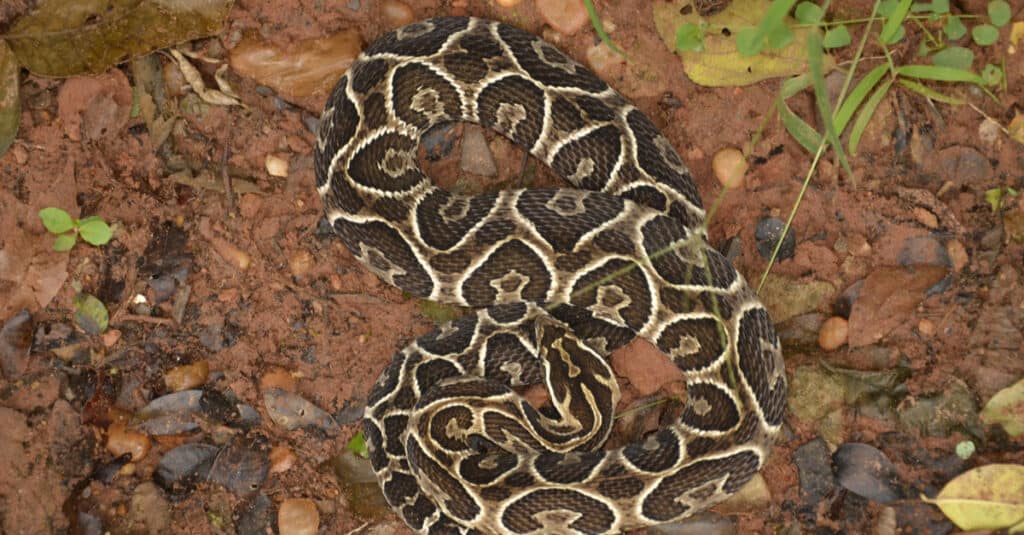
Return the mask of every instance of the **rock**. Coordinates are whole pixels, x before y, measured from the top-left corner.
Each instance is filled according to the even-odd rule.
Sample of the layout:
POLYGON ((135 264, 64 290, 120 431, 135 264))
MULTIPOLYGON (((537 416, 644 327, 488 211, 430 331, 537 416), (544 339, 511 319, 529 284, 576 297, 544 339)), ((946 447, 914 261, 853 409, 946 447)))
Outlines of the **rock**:
POLYGON ((289 430, 310 426, 319 428, 332 436, 336 435, 338 431, 338 426, 329 413, 321 409, 299 395, 276 388, 268 388, 263 391, 265 406, 272 420, 277 424, 289 430))
POLYGON ((273 533, 273 529, 275 517, 274 504, 265 494, 260 493, 255 496, 241 514, 237 524, 237 531, 239 535, 260 535, 273 533))
MULTIPOLYGON (((770 260, 785 226, 785 222, 777 218, 771 217, 767 217, 759 220, 755 229, 755 238, 757 250, 762 257, 770 260)), ((783 241, 776 258, 776 262, 791 258, 795 255, 796 241, 791 228, 783 239, 783 241)))
POLYGON ((497 173, 497 168, 487 142, 483 134, 482 128, 477 125, 467 125, 464 129, 462 145, 461 169, 466 172, 487 177, 494 177, 497 173))
POLYGON ((908 431, 916 431, 929 436, 945 437, 954 431, 965 431, 977 437, 983 436, 983 429, 973 395, 964 382, 954 377, 936 394, 928 396, 919 396, 904 403, 898 410, 898 420, 902 428, 908 431))
POLYGON ((245 497, 257 491, 267 477, 269 466, 269 460, 267 454, 257 445, 246 439, 237 439, 220 451, 213 463, 208 475, 208 480, 223 486, 239 497, 245 497))
POLYGON ((847 343, 848 335, 848 321, 844 318, 837 316, 830 318, 823 323, 819 332, 818 343, 820 347, 826 351, 832 351, 842 346, 847 343))
POLYGON ((205 479, 219 450, 216 446, 205 444, 193 443, 179 446, 167 452, 161 459, 157 466, 153 476, 154 482, 167 492, 173 494, 182 494, 191 491, 194 484, 205 479))
POLYGON ((172 524, 170 505, 158 487, 153 482, 143 482, 136 487, 131 499, 129 518, 133 526, 145 526, 145 531, 152 535, 157 535, 168 532, 172 524))
POLYGON ((26 310, 22 310, 6 321, 0 331, 0 369, 7 381, 12 382, 20 378, 27 369, 29 362, 29 352, 33 341, 34 324, 31 314, 26 310))
POLYGON ((847 443, 840 446, 832 456, 832 460, 838 483, 846 489, 870 500, 882 503, 888 503, 901 497, 900 483, 896 468, 884 453, 870 445, 859 443, 847 443))
POLYGON ((825 308, 827 303, 831 301, 836 292, 833 285, 824 281, 793 280, 770 272, 760 293, 760 297, 770 311, 772 318, 777 324, 782 323, 793 317, 813 312, 825 308))
POLYGON ((939 178, 935 183, 940 184, 948 181, 958 188, 965 185, 987 184, 994 170, 985 156, 975 149, 964 146, 952 146, 943 149, 932 155, 924 162, 924 170, 937 174, 939 178))
POLYGON ((652 535, 734 535, 737 531, 737 522, 733 517, 721 515, 710 511, 704 511, 680 521, 658 525, 647 528, 647 534, 652 535))
POLYGON ((798 470, 800 485, 800 499, 802 503, 815 507, 835 491, 836 484, 831 465, 832 461, 828 446, 822 438, 817 438, 800 446, 793 452, 792 459, 798 470))
POLYGON ((546 0, 535 5, 542 19, 556 31, 564 35, 572 35, 583 27, 589 19, 583 0, 546 0))
POLYGON ((287 498, 281 504, 278 511, 278 528, 280 535, 316 535, 318 532, 320 520, 316 505, 312 500, 303 498, 287 498))

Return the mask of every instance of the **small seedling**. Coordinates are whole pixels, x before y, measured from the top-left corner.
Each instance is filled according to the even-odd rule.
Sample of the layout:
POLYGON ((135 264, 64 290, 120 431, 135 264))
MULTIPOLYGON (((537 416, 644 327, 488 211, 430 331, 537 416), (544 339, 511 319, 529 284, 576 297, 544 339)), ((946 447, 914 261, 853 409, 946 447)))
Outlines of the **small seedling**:
POLYGON ((57 251, 68 251, 74 246, 79 235, 87 242, 95 246, 100 246, 108 243, 112 236, 112 231, 106 222, 101 218, 95 215, 80 219, 74 219, 64 210, 53 207, 48 207, 40 210, 39 215, 44 225, 48 231, 56 236, 52 248, 57 251))
POLYGON ((360 431, 347 443, 347 449, 353 453, 363 458, 368 458, 369 455, 368 450, 363 433, 360 431))

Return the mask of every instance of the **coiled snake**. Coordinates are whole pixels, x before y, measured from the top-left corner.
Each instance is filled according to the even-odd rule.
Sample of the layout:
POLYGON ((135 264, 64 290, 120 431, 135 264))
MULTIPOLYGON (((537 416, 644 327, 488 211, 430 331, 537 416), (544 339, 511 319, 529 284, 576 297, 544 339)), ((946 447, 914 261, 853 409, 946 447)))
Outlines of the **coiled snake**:
POLYGON ((601 80, 541 39, 499 22, 451 16, 426 20, 389 32, 366 49, 336 86, 323 112, 315 157, 318 189, 329 221, 351 252, 382 279, 417 297, 483 309, 442 326, 400 351, 385 369, 369 397, 363 426, 372 464, 387 500, 411 528, 425 533, 609 533, 683 518, 733 494, 760 469, 781 426, 786 386, 779 343, 765 308, 727 260, 707 244, 700 199, 687 169, 672 146, 643 114, 601 80), (416 153, 420 137, 432 126, 447 121, 475 121, 514 140, 576 188, 510 190, 471 197, 438 188, 419 170, 416 153), (599 450, 609 432, 619 389, 605 357, 636 336, 644 337, 666 353, 686 377, 688 403, 679 418, 641 441, 616 450, 599 450), (512 388, 546 382, 552 405, 535 411, 512 388))

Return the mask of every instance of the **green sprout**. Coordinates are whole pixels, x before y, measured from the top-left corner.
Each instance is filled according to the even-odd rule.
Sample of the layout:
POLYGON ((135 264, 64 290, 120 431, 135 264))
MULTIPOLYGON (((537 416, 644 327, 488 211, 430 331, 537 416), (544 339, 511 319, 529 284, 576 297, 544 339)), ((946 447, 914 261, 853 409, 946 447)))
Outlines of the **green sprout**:
POLYGON ((101 218, 95 215, 79 219, 72 218, 67 212, 59 208, 47 207, 39 211, 39 215, 44 225, 48 231, 56 236, 52 248, 57 251, 68 251, 74 246, 79 235, 87 242, 95 246, 100 246, 108 243, 112 236, 112 232, 108 224, 101 218))

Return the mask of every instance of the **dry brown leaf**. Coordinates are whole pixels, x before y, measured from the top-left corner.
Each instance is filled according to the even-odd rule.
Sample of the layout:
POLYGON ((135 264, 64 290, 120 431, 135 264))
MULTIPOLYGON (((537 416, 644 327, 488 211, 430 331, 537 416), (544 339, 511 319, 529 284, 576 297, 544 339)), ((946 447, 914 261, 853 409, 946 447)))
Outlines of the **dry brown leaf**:
POLYGON ((916 266, 911 269, 892 266, 878 268, 866 278, 859 296, 853 305, 849 319, 849 347, 853 348, 876 343, 894 329, 911 318, 917 305, 925 298, 927 289, 943 279, 950 272, 943 266, 916 266))

